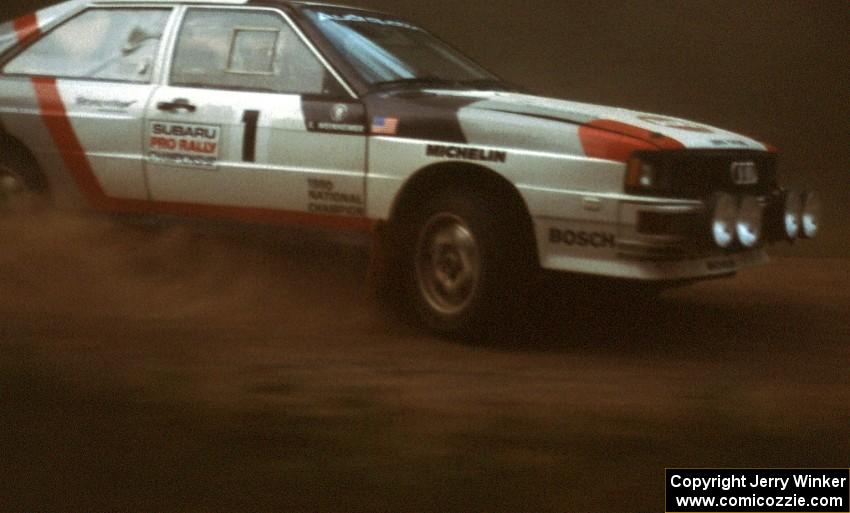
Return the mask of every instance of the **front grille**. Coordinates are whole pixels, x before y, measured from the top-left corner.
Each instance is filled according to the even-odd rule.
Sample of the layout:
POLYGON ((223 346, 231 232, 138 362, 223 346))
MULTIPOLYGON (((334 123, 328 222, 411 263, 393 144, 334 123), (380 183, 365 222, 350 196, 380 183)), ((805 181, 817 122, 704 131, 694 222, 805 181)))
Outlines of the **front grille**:
POLYGON ((718 191, 722 191, 740 194, 765 195, 776 189, 776 155, 772 153, 746 150, 676 150, 656 152, 637 152, 635 156, 655 167, 659 177, 658 182, 661 186, 652 190, 642 190, 638 188, 628 191, 630 193, 691 199, 703 199, 718 191), (732 167, 734 163, 748 163, 753 162, 758 173, 758 181, 752 184, 738 185, 733 179, 732 167))
POLYGON ((641 234, 663 236, 691 237, 695 234, 703 231, 707 231, 708 221, 704 214, 690 213, 669 213, 663 212, 645 211, 638 214, 637 232, 641 234))

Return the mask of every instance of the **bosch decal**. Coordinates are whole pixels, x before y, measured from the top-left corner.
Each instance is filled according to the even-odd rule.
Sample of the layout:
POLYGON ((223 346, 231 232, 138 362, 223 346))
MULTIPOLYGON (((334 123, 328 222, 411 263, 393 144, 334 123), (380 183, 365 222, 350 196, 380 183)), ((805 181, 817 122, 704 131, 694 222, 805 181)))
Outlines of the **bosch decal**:
POLYGON ((562 230, 555 228, 550 228, 549 233, 549 242, 552 244, 563 244, 569 246, 600 248, 604 248, 615 247, 616 241, 614 234, 598 232, 593 232, 566 230, 562 230))

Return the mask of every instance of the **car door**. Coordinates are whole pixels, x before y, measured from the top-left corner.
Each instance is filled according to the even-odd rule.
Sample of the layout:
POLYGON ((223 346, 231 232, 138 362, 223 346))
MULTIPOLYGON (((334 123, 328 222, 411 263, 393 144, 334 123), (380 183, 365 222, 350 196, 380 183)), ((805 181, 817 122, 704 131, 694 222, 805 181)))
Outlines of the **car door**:
POLYGON ((197 7, 185 8, 173 52, 167 83, 156 92, 147 110, 147 179, 154 202, 199 207, 193 210, 234 217, 258 214, 265 218, 295 213, 297 219, 332 216, 363 218, 365 214, 365 110, 281 11, 269 8, 197 7))
POLYGON ((20 140, 28 141, 35 156, 46 170, 64 169, 68 172, 49 177, 56 190, 79 190, 92 206, 112 210, 121 209, 122 200, 148 200, 148 191, 144 174, 144 154, 142 141, 145 109, 153 92, 157 57, 173 8, 88 8, 60 24, 10 58, 3 66, 4 129, 20 140), (77 187, 61 187, 64 182, 77 187))

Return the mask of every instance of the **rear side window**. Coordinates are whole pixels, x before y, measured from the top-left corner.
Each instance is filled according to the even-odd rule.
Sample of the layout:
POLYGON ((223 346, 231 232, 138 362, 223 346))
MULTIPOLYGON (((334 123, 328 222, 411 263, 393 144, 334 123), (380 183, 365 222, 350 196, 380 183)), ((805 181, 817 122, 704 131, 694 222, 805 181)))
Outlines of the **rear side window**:
POLYGON ((336 94, 338 86, 329 76, 324 66, 280 15, 266 11, 191 9, 187 14, 178 38, 171 76, 171 85, 182 86, 302 94, 336 94))
POLYGON ((78 15, 49 33, 11 60, 2 71, 8 74, 60 77, 146 83, 150 81, 156 54, 163 35, 164 28, 171 13, 170 9, 90 9, 78 15))

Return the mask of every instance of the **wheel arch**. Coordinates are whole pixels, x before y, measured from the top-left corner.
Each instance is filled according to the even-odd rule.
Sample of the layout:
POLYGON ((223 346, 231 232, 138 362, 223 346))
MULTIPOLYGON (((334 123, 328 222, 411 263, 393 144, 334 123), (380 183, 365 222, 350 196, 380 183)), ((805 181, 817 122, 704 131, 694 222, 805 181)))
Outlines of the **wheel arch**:
POLYGON ((433 195, 448 188, 465 188, 493 196, 502 201, 522 223, 526 246, 530 252, 529 256, 537 264, 539 254, 533 221, 527 203, 515 185, 502 175, 487 167, 473 163, 457 162, 442 162, 429 165, 415 172, 404 184, 394 198, 390 211, 389 222, 391 229, 403 226, 414 218, 416 214, 433 195))
POLYGON ((4 158, 11 158, 13 164, 17 164, 24 170, 28 171, 28 177, 31 181, 29 185, 35 190, 42 192, 46 192, 50 189, 48 180, 46 175, 39 164, 33 153, 25 144, 15 137, 0 129, 0 149, 4 154, 4 158))

